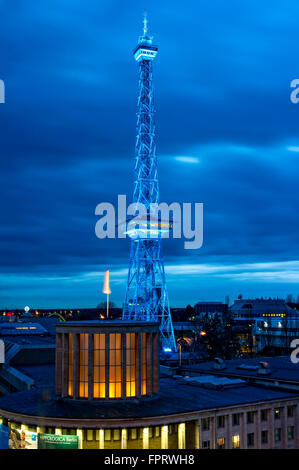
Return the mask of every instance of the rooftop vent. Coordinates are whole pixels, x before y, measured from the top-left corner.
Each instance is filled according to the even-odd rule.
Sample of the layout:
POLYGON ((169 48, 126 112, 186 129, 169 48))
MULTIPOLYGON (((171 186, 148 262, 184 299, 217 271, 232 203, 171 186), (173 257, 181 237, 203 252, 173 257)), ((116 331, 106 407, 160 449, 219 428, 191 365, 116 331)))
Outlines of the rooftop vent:
POLYGON ((258 374, 264 375, 268 375, 272 373, 272 372, 269 366, 269 363, 264 361, 261 361, 259 364, 258 374))
POLYGON ((215 356, 215 361, 213 367, 213 368, 218 370, 222 370, 226 368, 226 366, 222 358, 216 357, 215 356))

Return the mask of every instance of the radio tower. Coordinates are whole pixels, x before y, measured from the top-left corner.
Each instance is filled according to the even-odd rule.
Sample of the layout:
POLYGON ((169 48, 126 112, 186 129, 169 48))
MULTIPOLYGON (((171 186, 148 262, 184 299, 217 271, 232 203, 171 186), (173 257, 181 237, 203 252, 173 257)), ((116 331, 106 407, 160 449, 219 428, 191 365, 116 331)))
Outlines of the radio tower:
POLYGON ((147 17, 145 12, 143 23, 143 35, 139 37, 138 44, 134 51, 134 57, 139 65, 139 91, 137 119, 137 134, 135 154, 135 176, 133 201, 138 211, 138 203, 142 203, 147 208, 147 216, 142 224, 136 226, 132 229, 127 231, 131 238, 131 247, 126 296, 123 311, 123 320, 159 321, 162 346, 166 350, 177 351, 175 342, 165 278, 164 266, 161 249, 161 231, 162 226, 160 222, 155 223, 149 222, 150 204, 159 204, 159 190, 157 168, 157 160, 155 148, 155 132, 152 73, 152 63, 158 52, 158 47, 152 44, 152 37, 148 36, 147 17))

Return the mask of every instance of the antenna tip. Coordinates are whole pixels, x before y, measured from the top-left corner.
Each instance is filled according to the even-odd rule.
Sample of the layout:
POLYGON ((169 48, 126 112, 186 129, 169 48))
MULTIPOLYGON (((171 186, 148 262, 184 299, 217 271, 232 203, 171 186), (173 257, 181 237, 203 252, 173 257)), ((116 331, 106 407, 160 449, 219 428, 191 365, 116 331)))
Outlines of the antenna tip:
POLYGON ((144 35, 146 35, 148 30, 147 25, 147 10, 144 10, 143 25, 143 29, 144 35))

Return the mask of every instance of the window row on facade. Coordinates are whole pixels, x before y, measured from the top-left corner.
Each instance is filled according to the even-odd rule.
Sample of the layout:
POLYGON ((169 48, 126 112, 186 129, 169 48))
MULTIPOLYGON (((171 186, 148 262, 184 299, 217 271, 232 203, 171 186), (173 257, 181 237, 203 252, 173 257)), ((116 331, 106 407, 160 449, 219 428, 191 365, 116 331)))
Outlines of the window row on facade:
MULTIPOLYGON (((256 441, 256 434, 253 432, 247 434, 247 448, 255 448, 258 444, 256 441)), ((260 433, 260 444, 264 445, 269 443, 270 435, 270 430, 262 430, 260 433)), ((240 434, 236 434, 231 437, 231 448, 240 448, 241 444, 240 443, 240 434)), ((282 428, 274 428, 274 444, 280 443, 282 440, 282 428)), ((287 426, 287 441, 294 441, 295 437, 295 426, 287 426)), ((226 448, 226 437, 217 437, 217 449, 226 448)), ((211 445, 210 440, 202 440, 202 449, 209 449, 211 445)))
POLYGON ((142 448, 146 449, 150 448, 173 449, 195 449, 199 448, 206 449, 212 448, 217 449, 260 448, 296 448, 298 437, 295 424, 291 425, 275 427, 269 426, 269 429, 255 428, 255 432, 241 431, 223 435, 219 435, 214 436, 214 431, 209 435, 206 433, 200 433, 200 426, 202 419, 200 419, 184 422, 161 425, 154 425, 146 427, 118 428, 109 429, 97 428, 92 429, 60 428, 57 422, 57 427, 38 427, 35 425, 21 425, 20 423, 10 422, 8 424, 11 429, 26 429, 33 432, 43 433, 55 435, 59 434, 64 435, 78 435, 80 443, 80 448, 101 449, 142 448))
MULTIPOLYGON (((257 417, 257 413, 260 413, 260 422, 268 422, 271 412, 273 417, 274 421, 281 420, 283 411, 283 408, 277 408, 273 409, 264 409, 257 411, 250 411, 246 413, 246 424, 254 424, 257 417)), ((228 416, 224 415, 219 415, 221 416, 217 416, 217 428, 224 428, 227 422, 228 416)), ((231 422, 232 426, 236 426, 240 425, 241 415, 240 413, 233 413, 231 416, 231 422)), ((210 429, 210 418, 203 418, 201 421, 202 430, 204 431, 210 429)), ((286 415, 288 419, 294 417, 296 406, 288 406, 286 410, 286 415)))

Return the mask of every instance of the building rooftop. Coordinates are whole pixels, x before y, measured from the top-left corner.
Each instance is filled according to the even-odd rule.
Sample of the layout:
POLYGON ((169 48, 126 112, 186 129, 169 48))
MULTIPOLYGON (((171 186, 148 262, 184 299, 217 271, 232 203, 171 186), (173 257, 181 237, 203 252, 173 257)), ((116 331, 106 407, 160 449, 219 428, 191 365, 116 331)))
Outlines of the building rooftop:
POLYGON ((87 320, 61 322, 56 326, 80 326, 84 325, 89 326, 87 325, 94 326, 113 326, 117 325, 126 326, 138 325, 142 326, 151 325, 158 325, 159 323, 160 322, 148 321, 126 321, 115 319, 117 320, 87 320))
POLYGON ((51 336, 38 336, 40 335, 32 336, 23 335, 25 336, 19 335, 21 336, 8 335, 3 338, 5 344, 11 344, 9 343, 17 344, 26 347, 34 346, 32 347, 41 346, 46 346, 53 345, 54 348, 55 346, 55 338, 51 336))
POLYGON ((233 305, 230 308, 233 314, 242 313, 249 313, 261 315, 267 313, 278 314, 299 315, 296 311, 287 305, 285 301, 281 299, 273 299, 271 298, 267 299, 259 298, 257 299, 241 299, 235 300, 233 305))
POLYGON ((0 336, 11 336, 15 335, 18 336, 22 335, 25 336, 40 335, 44 335, 48 333, 44 327, 38 323, 30 322, 0 322, 0 336))
MULTIPOLYGON (((20 414, 71 419, 106 419, 104 420, 156 417, 181 413, 186 413, 257 403, 289 399, 299 397, 298 392, 289 391, 257 386, 238 384, 228 389, 219 390, 207 389, 193 383, 188 384, 172 378, 161 378, 161 390, 158 397, 150 400, 133 400, 105 402, 91 401, 57 400, 51 388, 46 394, 44 390, 33 390, 11 394, 0 398, 0 409, 20 414)), ((39 371, 31 369, 25 372, 35 375, 39 371)))
POLYGON ((51 364, 47 364, 25 365, 17 366, 17 370, 28 377, 34 380, 34 388, 44 389, 45 388, 52 388, 55 378, 55 363, 51 364))
POLYGON ((186 371, 205 374, 208 373, 231 377, 252 378, 256 378, 273 381, 284 381, 290 383, 299 384, 299 364, 293 364, 289 356, 276 356, 274 357, 261 357, 230 360, 224 361, 225 368, 221 369, 214 369, 214 362, 206 362, 183 367, 186 371), (262 362, 267 362, 269 371, 265 377, 259 373, 259 364, 262 362))

